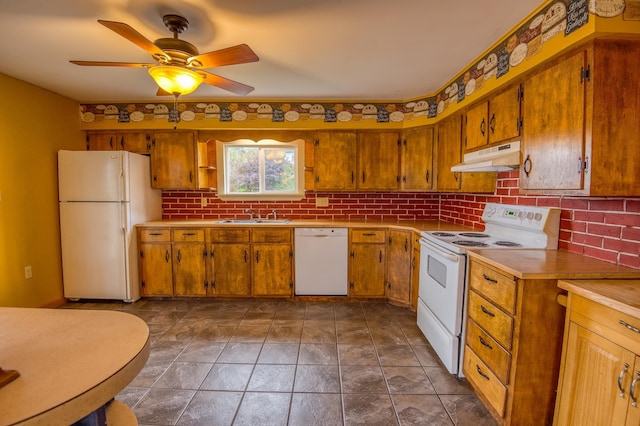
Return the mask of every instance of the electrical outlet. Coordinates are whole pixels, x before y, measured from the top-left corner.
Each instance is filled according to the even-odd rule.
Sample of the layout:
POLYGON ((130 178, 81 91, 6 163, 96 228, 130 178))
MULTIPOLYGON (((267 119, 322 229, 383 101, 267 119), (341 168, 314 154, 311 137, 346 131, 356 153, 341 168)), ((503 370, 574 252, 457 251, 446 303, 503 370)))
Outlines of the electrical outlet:
POLYGON ((316 200, 316 207, 328 207, 329 205, 329 198, 327 197, 317 197, 316 200))
POLYGON ((29 279, 32 278, 32 266, 28 265, 30 266, 25 266, 24 270, 25 278, 25 279, 29 279))
POLYGON ((206 197, 202 197, 201 200, 201 207, 207 207, 207 199, 206 197))

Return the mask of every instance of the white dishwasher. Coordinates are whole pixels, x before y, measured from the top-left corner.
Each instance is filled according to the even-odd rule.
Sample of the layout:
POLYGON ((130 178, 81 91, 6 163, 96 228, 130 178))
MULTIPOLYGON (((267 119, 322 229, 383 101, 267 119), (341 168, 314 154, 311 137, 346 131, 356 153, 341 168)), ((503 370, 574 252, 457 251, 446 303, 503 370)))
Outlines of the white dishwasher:
POLYGON ((348 228, 295 228, 295 295, 347 295, 348 285, 347 269, 348 265, 348 228))

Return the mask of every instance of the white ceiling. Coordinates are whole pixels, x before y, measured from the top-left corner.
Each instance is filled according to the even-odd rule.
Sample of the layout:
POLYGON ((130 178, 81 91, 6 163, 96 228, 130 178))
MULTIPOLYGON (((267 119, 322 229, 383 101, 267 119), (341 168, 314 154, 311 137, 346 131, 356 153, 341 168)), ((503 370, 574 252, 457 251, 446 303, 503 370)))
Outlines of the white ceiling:
MULTIPOLYGON (((190 22, 190 28, 179 37, 195 44, 202 53, 244 43, 248 44, 260 58, 260 62, 209 69, 213 73, 253 86, 255 90, 243 99, 270 100, 406 100, 435 93, 541 4, 541 0, 465 0, 453 1, 429 0, 83 0, 0 0, 0 72, 48 89, 81 102, 155 101, 156 86, 144 68, 84 67, 70 64, 69 60, 87 60, 133 62, 153 62, 148 53, 96 21, 102 19, 127 23, 150 40, 172 36, 162 23, 162 15, 169 13, 185 16, 190 22)), ((239 99, 236 95, 205 84, 184 100, 212 100, 239 99)))

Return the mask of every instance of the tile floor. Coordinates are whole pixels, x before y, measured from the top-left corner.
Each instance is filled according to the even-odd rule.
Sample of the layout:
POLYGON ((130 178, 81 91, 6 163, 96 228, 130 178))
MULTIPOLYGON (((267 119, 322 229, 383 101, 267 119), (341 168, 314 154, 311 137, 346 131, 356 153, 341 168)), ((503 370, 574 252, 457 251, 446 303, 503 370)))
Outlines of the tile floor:
POLYGON ((118 395, 117 399, 131 407, 142 426, 171 425, 432 425, 491 425, 496 424, 464 380, 457 380, 443 368, 432 349, 415 324, 415 312, 378 302, 301 302, 285 300, 144 300, 133 304, 115 303, 67 303, 64 308, 114 309, 127 311, 140 317, 149 325, 151 336, 151 353, 147 364, 131 384, 118 395))

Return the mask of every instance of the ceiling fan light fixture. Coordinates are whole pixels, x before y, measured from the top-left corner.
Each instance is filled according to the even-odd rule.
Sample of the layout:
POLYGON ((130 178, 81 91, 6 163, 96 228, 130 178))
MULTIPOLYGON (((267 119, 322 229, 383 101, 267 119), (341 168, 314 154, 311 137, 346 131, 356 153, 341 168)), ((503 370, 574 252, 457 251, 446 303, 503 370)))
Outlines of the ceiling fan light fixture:
POLYGON ((167 92, 177 96, 191 94, 203 82, 204 78, 201 74, 186 68, 168 65, 162 65, 149 68, 148 72, 159 87, 167 92))

